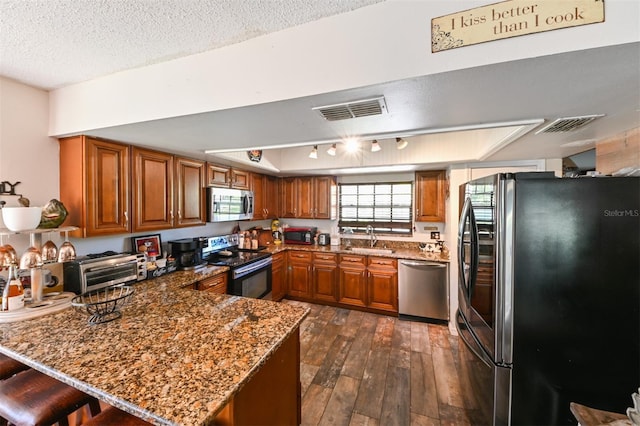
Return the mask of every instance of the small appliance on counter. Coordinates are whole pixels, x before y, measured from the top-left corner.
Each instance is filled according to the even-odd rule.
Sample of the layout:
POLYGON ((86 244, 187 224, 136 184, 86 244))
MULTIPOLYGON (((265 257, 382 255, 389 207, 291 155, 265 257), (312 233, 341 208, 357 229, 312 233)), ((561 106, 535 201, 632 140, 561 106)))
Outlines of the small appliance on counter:
POLYGON ((143 254, 118 253, 111 251, 106 251, 102 253, 89 254, 71 261, 63 263, 64 290, 78 294, 82 294, 113 285, 122 284, 144 280, 147 276, 145 258, 143 254))
POLYGON ((318 236, 318 245, 322 246, 326 246, 331 244, 331 238, 329 233, 320 233, 318 236))
POLYGON ((205 242, 199 238, 187 238, 183 239, 175 240, 168 242, 170 250, 171 256, 174 257, 177 263, 176 266, 177 270, 192 270, 203 266, 207 263, 202 260, 202 249, 205 242))
POLYGON ((289 227, 284 230, 284 242, 287 244, 291 244, 310 245, 314 243, 314 238, 317 232, 317 227, 289 227))

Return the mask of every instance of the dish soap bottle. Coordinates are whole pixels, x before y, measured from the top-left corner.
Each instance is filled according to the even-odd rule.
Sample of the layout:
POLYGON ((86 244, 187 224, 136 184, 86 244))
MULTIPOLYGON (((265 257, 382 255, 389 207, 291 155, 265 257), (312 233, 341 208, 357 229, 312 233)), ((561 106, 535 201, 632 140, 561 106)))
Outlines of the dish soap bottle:
POLYGON ((2 297, 2 311, 12 311, 24 307, 24 290, 21 282, 17 276, 17 267, 14 265, 10 265, 9 272, 8 281, 4 289, 2 297))

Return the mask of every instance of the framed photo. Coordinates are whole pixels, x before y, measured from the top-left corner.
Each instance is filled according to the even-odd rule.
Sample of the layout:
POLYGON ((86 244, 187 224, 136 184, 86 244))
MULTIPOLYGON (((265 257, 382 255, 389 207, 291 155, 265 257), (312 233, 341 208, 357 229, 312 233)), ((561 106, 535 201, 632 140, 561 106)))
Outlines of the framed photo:
POLYGON ((132 247, 132 251, 135 253, 144 253, 149 257, 153 256, 157 258, 162 258, 162 250, 160 234, 153 234, 151 235, 139 236, 131 237, 132 247))

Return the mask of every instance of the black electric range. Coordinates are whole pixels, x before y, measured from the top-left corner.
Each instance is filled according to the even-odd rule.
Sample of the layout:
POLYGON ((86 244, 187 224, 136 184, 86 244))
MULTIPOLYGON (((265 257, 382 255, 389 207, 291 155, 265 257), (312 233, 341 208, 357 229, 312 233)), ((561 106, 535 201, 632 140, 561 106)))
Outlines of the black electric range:
POLYGON ((212 253, 208 259, 208 264, 219 266, 228 266, 231 268, 235 268, 245 264, 270 257, 272 254, 253 251, 246 251, 237 249, 235 250, 227 250, 232 254, 220 254, 220 252, 212 253))
POLYGON ((238 244, 239 239, 236 233, 231 235, 217 236, 208 238, 205 246, 202 250, 203 257, 209 265, 224 266, 229 266, 228 293, 230 294, 248 297, 261 298, 271 292, 271 270, 272 258, 271 254, 257 250, 239 249, 238 244))

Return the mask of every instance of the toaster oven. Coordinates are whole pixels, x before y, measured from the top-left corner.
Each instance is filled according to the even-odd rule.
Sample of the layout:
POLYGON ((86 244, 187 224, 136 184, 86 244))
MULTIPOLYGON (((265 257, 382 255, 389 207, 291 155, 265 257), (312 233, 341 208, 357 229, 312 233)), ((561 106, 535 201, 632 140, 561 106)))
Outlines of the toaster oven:
POLYGON ((94 258, 85 258, 63 263, 64 290, 80 294, 96 290, 113 285, 122 284, 146 279, 147 274, 146 265, 146 260, 144 254, 115 254, 94 258))

